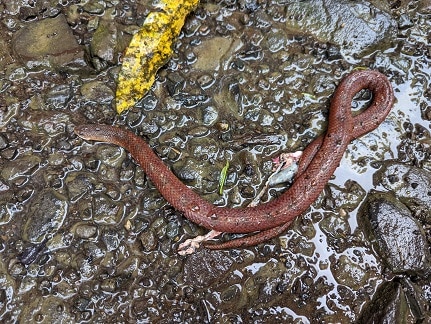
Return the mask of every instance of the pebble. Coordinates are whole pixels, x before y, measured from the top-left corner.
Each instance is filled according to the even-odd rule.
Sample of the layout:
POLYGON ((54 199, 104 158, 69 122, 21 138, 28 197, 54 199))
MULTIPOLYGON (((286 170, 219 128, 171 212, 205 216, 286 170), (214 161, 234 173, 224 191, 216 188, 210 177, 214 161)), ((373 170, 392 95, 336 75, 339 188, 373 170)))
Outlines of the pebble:
POLYGON ((431 183, 431 174, 427 170, 401 163, 390 161, 385 163, 374 176, 374 182, 380 184, 387 190, 394 192, 396 196, 400 198, 405 204, 415 210, 422 209, 429 224, 431 224, 431 216, 427 216, 431 210, 431 197, 430 193, 431 183))
POLYGON ((33 21, 26 25, 14 34, 12 41, 12 48, 20 60, 30 69, 42 66, 50 68, 82 68, 86 66, 84 58, 84 48, 79 45, 71 30, 64 16, 61 14, 54 18, 45 19, 38 21, 33 21))
POLYGON ((9 143, 8 144, 8 139, 5 134, 0 134, 0 150, 2 150, 8 147, 9 143))
POLYGON ((64 85, 59 85, 55 87, 48 92, 47 93, 45 99, 46 104, 54 109, 59 109, 59 110, 67 108, 69 102, 72 98, 73 94, 72 86, 66 84, 64 85))
POLYGON ((339 284, 347 286, 354 290, 358 290, 366 285, 367 282, 372 274, 371 272, 363 268, 346 255, 341 255, 339 259, 335 262, 331 262, 331 269, 336 279, 339 284))
POLYGON ((140 241, 144 250, 145 251, 150 252, 148 251, 152 251, 157 248, 158 241, 155 235, 153 230, 146 230, 148 231, 144 231, 140 236, 140 241))
POLYGON ((231 259, 225 254, 219 251, 214 251, 203 249, 189 256, 184 265, 183 274, 183 280, 188 284, 192 284, 202 287, 209 285, 213 282, 220 279, 225 274, 229 271, 233 263, 231 259))
MULTIPOLYGON (((93 63, 98 64, 96 58, 101 60, 110 64, 117 64, 121 53, 125 48, 127 44, 130 39, 129 37, 122 37, 122 33, 118 29, 118 27, 115 21, 108 13, 100 20, 96 30, 95 31, 90 45, 90 49, 93 56, 93 63)), ((97 67, 101 69, 106 68, 104 64, 95 67, 97 67)))
POLYGON ((77 236, 84 239, 88 239, 94 237, 97 233, 97 227, 93 225, 83 224, 81 224, 76 227, 75 232, 77 236))
POLYGON ((420 223, 412 217, 411 211, 402 203, 394 198, 390 193, 376 193, 371 196, 369 196, 365 204, 361 208, 362 217, 367 225, 367 233, 371 240, 376 242, 376 247, 380 257, 383 258, 393 273, 398 274, 405 273, 416 276, 426 276, 430 274, 431 258, 428 242, 423 229, 420 223))
POLYGON ((105 145, 98 145, 97 149, 96 154, 97 159, 103 163, 104 165, 117 169, 121 169, 122 164, 126 157, 126 151, 122 148, 120 147, 107 144, 103 144, 105 145))
POLYGON ((370 11, 369 4, 353 3, 346 1, 339 2, 334 0, 317 0, 319 1, 307 2, 302 1, 292 3, 288 5, 289 19, 286 20, 286 27, 299 33, 305 33, 313 35, 322 42, 329 42, 339 46, 343 55, 354 56, 361 56, 372 51, 377 45, 385 46, 396 38, 396 22, 389 14, 375 7, 370 11), (378 22, 378 26, 373 25, 378 22))
POLYGON ((72 310, 65 301, 63 297, 54 296, 42 296, 35 298, 31 299, 28 303, 24 304, 21 311, 20 320, 27 322, 47 322, 51 323, 58 322, 67 322, 71 323, 75 321, 75 317, 72 310))
POLYGON ((41 160, 40 156, 34 155, 24 155, 12 161, 6 162, 1 170, 1 174, 2 178, 9 182, 15 181, 20 178, 26 177, 30 175, 40 166, 41 160))
POLYGON ((120 201, 114 201, 108 196, 104 194, 101 194, 93 196, 93 219, 95 223, 99 224, 112 225, 116 225, 120 223, 124 216, 125 208, 124 204, 120 201))
POLYGON ((34 243, 40 243, 46 238, 55 234, 62 225, 67 214, 68 205, 66 197, 65 197, 53 189, 45 189, 33 198, 29 210, 26 222, 23 228, 23 238, 27 241, 34 243))
POLYGON ((96 102, 104 104, 109 104, 114 98, 114 93, 111 88, 101 81, 92 81, 83 84, 80 89, 81 94, 84 100, 90 102, 96 102))
MULTIPOLYGON (((224 37, 214 37, 202 42, 199 47, 195 49, 195 53, 197 58, 193 65, 195 69, 205 71, 213 71, 218 69, 220 65, 224 63, 223 60, 224 56, 228 51, 234 41, 233 39, 224 37), (209 52, 212 55, 208 55, 209 52)), ((228 59, 227 57, 224 59, 228 59)))

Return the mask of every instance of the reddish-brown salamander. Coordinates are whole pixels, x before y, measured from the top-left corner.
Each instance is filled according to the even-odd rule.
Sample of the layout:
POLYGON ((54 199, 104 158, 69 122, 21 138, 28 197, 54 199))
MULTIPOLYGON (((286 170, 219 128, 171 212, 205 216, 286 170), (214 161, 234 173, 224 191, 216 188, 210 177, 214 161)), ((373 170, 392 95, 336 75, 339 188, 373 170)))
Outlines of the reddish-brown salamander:
POLYGON ((386 117, 393 105, 394 97, 392 87, 387 77, 376 71, 354 71, 343 79, 335 91, 330 108, 327 132, 312 142, 305 150, 299 164, 299 171, 291 187, 275 200, 250 208, 239 208, 217 207, 203 199, 196 193, 181 182, 155 154, 144 140, 130 131, 107 125, 80 125, 75 128, 75 133, 83 139, 100 141, 119 145, 126 149, 143 169, 166 200, 176 209, 182 212, 190 220, 208 229, 231 233, 247 233, 262 231, 256 235, 208 247, 213 248, 226 248, 258 244, 283 232, 297 216, 302 214, 315 201, 338 166, 348 144, 354 139, 375 129, 386 117), (372 102, 368 108, 356 116, 352 116, 351 107, 353 97, 362 89, 369 89, 373 96, 372 102))

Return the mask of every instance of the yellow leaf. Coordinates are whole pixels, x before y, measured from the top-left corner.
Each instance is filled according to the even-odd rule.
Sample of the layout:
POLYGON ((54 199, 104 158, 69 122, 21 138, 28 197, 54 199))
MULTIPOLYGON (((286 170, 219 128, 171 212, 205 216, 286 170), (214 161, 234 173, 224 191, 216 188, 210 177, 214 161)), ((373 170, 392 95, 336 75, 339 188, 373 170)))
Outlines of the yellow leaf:
POLYGON ((151 12, 146 18, 142 27, 133 37, 126 51, 118 79, 116 95, 116 111, 120 113, 134 106, 139 99, 141 99, 150 88, 154 82, 157 71, 161 67, 166 63, 171 56, 172 52, 172 45, 179 34, 184 23, 186 16, 198 6, 199 0, 161 0, 156 7, 161 10, 155 12, 151 12))

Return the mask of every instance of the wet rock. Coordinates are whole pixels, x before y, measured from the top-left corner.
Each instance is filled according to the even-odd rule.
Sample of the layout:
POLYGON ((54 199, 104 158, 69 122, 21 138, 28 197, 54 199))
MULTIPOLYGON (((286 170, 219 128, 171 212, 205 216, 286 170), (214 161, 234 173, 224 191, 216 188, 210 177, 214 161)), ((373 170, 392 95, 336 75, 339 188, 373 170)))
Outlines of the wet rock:
POLYGON ((342 56, 340 50, 336 45, 330 44, 329 44, 326 50, 326 55, 329 60, 337 60, 342 58, 342 56))
POLYGON ((247 111, 247 112, 244 116, 245 118, 258 123, 263 126, 272 126, 272 125, 274 121, 274 117, 268 112, 257 108, 247 111))
POLYGON ((94 237, 97 233, 97 227, 93 225, 86 224, 84 223, 85 224, 80 224, 76 226, 75 231, 76 235, 81 238, 86 239, 88 239, 94 237))
POLYGON ((422 0, 420 1, 419 2, 418 11, 424 14, 431 14, 431 1, 429 0, 422 0))
POLYGON ((99 69, 103 68, 105 64, 97 61, 96 59, 99 59, 106 63, 113 64, 119 63, 118 62, 120 55, 123 52, 130 40, 130 37, 124 37, 123 34, 113 19, 112 10, 108 10, 100 21, 91 41, 90 48, 93 59, 93 65, 99 69))
POLYGON ((72 262, 71 262, 74 267, 79 274, 81 278, 86 279, 90 279, 93 275, 99 271, 99 266, 100 262, 95 262, 98 260, 94 260, 89 256, 88 256, 81 253, 77 254, 72 257, 72 262))
POLYGON ((288 39, 287 36, 286 32, 284 30, 280 30, 274 29, 275 30, 270 30, 270 31, 264 41, 266 42, 265 47, 269 49, 269 51, 274 52, 274 53, 279 51, 280 50, 284 49, 285 46, 288 39))
POLYGON ((410 211, 405 205, 398 201, 390 193, 380 193, 374 192, 368 197, 366 202, 361 207, 359 216, 365 227, 366 232, 370 239, 376 242, 376 249, 380 256, 394 273, 406 273, 414 275, 423 276, 430 273, 431 257, 426 237, 421 225, 412 216, 410 211))
POLYGON ((220 87, 220 91, 214 94, 213 99, 217 105, 218 111, 219 109, 219 114, 223 113, 225 115, 231 115, 236 118, 240 119, 243 112, 242 107, 243 94, 239 86, 238 82, 234 80, 230 80, 222 83, 220 87))
POLYGON ((205 126, 210 126, 214 125, 217 120, 218 120, 219 114, 218 110, 215 107, 209 106, 205 108, 204 108, 202 112, 202 121, 205 126))
POLYGON ((28 68, 33 68, 42 66, 56 68, 81 68, 86 65, 84 59, 84 50, 77 42, 64 16, 60 15, 55 18, 51 18, 32 22, 27 25, 15 33, 12 42, 12 47, 15 54, 28 68))
POLYGON ((150 230, 144 232, 139 236, 143 249, 147 252, 152 251, 157 248, 158 241, 154 232, 151 228, 150 230))
POLYGON ((220 296, 221 300, 225 303, 230 301, 235 300, 235 302, 238 302, 238 295, 240 294, 240 290, 238 286, 234 285, 232 285, 222 292, 220 296))
POLYGON ((357 290, 365 286, 369 279, 372 275, 372 271, 367 270, 363 268, 357 263, 352 260, 352 259, 345 255, 341 255, 339 259, 335 261, 331 259, 331 269, 338 283, 349 287, 352 289, 357 290))
POLYGON ((25 266, 25 264, 17 260, 12 260, 14 261, 10 262, 8 269, 8 272, 11 276, 16 277, 25 275, 27 272, 25 266))
POLYGON ((125 207, 123 203, 119 201, 115 201, 108 196, 104 194, 97 195, 93 199, 93 214, 94 212, 93 218, 96 223, 101 224, 108 224, 113 225, 117 224, 121 221, 124 216, 125 211, 125 207))
POLYGON ((8 66, 13 63, 14 60, 11 54, 10 45, 10 40, 6 33, 0 31, 0 68, 2 71, 8 66))
POLYGON ((18 259, 22 264, 26 265, 30 264, 34 262, 38 256, 46 246, 47 239, 45 238, 41 243, 33 244, 27 247, 18 255, 18 259))
POLYGON ((166 227, 166 236, 171 239, 175 237, 179 234, 180 228, 178 222, 168 222, 167 226, 166 227))
POLYGON ((84 101, 91 102, 106 104, 110 103, 114 97, 114 91, 104 83, 100 81, 92 81, 82 85, 80 90, 83 97, 84 101))
POLYGON ((137 107, 138 107, 142 110, 149 111, 153 110, 158 106, 159 98, 158 98, 151 93, 151 89, 139 104, 138 102, 136 106, 137 107))
POLYGON ((21 106, 20 105, 15 98, 9 98, 7 99, 12 99, 10 104, 8 105, 7 109, 2 109, 2 113, 0 115, 0 128, 3 128, 7 126, 13 118, 17 115, 19 111, 21 106))
POLYGON ((67 84, 63 84, 57 86, 52 89, 47 93, 46 94, 45 99, 47 106, 53 109, 65 109, 72 98, 73 94, 73 90, 71 85, 67 84))
POLYGON ((406 316, 410 318, 406 323, 411 323, 411 314, 408 313, 406 305, 406 298, 402 289, 397 282, 389 281, 380 286, 378 290, 373 297, 373 301, 368 303, 360 315, 358 322, 361 323, 395 323, 402 318, 406 319, 406 316), (404 310, 404 316, 394 311, 396 308, 404 310))
POLYGON ((207 101, 208 100, 208 96, 203 94, 193 94, 183 93, 179 93, 175 95, 174 94, 173 99, 176 101, 182 104, 184 107, 191 108, 197 107, 200 104, 207 101))
POLYGON ((412 27, 414 25, 410 18, 407 14, 402 14, 399 19, 398 26, 401 29, 406 29, 412 27))
POLYGON ((122 231, 120 231, 107 230, 102 233, 101 238, 105 245, 107 251, 112 251, 116 250, 120 245, 121 240, 122 242, 123 236, 121 232, 122 231))
POLYGON ((287 9, 288 18, 286 22, 288 28, 297 32, 312 35, 322 42, 329 42, 335 44, 341 48, 341 54, 352 56, 362 56, 373 51, 378 46, 383 47, 396 37, 396 22, 386 13, 374 7, 366 1, 362 3, 348 1, 324 0, 317 1, 305 1, 293 2, 287 5, 287 9))
POLYGON ((429 306, 429 291, 431 287, 430 283, 429 278, 419 281, 412 277, 412 280, 408 279, 401 279, 400 282, 403 289, 406 295, 408 300, 409 308, 413 314, 416 320, 416 322, 431 323, 431 310, 429 306))
POLYGON ((420 208, 427 216, 425 216, 430 224, 431 222, 431 173, 423 169, 392 161, 386 163, 374 174, 373 179, 375 185, 381 185, 386 189, 391 191, 405 204, 413 210, 420 212, 420 208))
MULTIPOLYGON (((122 148, 118 146, 101 144, 103 145, 97 145, 97 150, 95 156, 93 154, 92 158, 96 157, 96 160, 92 162, 97 164, 100 160, 102 163, 98 167, 98 174, 99 176, 98 181, 118 181, 120 178, 123 170, 121 167, 122 164, 127 155, 126 151, 122 148)), ((114 193, 115 189, 108 194, 113 197, 119 195, 119 193, 114 193)))
MULTIPOLYGON (((179 179, 188 184, 192 185, 197 191, 202 192, 206 191, 211 192, 214 185, 218 186, 217 180, 219 179, 215 178, 212 182, 207 180, 212 178, 210 174, 209 166, 203 162, 193 158, 189 158, 184 161, 180 161, 172 166, 173 171, 179 179)), ((213 173, 216 174, 216 172, 213 173)))
POLYGON ((92 190, 94 185, 97 181, 93 174, 88 172, 71 172, 66 176, 65 183, 69 199, 73 202, 75 202, 84 196, 89 194, 92 190))
POLYGON ((348 180, 342 187, 332 184, 328 184, 328 191, 331 191, 327 198, 326 197, 322 203, 326 210, 341 209, 351 211, 355 209, 362 202, 366 195, 366 191, 355 181, 348 180))
POLYGON ((60 250, 65 249, 70 246, 74 238, 72 233, 66 233, 60 232, 55 235, 46 243, 47 247, 47 249, 51 251, 56 250, 60 250))
MULTIPOLYGON (((302 236, 294 236, 287 241, 283 238, 281 238, 281 243, 283 247, 283 248, 287 249, 293 253, 296 254, 300 254, 305 256, 312 257, 316 249, 316 247, 314 243, 309 241, 310 240, 306 237, 302 236)), ((314 237, 315 235, 315 231, 309 236, 314 237)))
POLYGON ((106 251, 93 242, 89 242, 84 244, 84 252, 87 257, 91 260, 96 260, 105 256, 106 255, 106 251))
POLYGON ((12 161, 5 162, 1 172, 2 178, 9 182, 15 182, 27 177, 37 170, 41 161, 40 157, 36 155, 27 155, 18 158, 12 161))
POLYGON ((232 38, 220 37, 214 37, 214 38, 204 41, 195 51, 197 58, 195 63, 193 64, 195 69, 199 70, 208 71, 213 71, 219 68, 222 63, 223 58, 229 50, 234 41, 232 38))
POLYGON ((9 222, 12 218, 12 213, 11 208, 13 205, 8 203, 7 201, 0 201, 0 225, 3 225, 9 223, 9 222))
POLYGON ((171 73, 167 76, 166 83, 167 89, 170 95, 173 96, 177 94, 183 89, 185 81, 184 77, 180 75, 182 74, 176 73, 171 73))
POLYGON ((91 14, 96 14, 98 15, 103 14, 103 13, 105 9, 106 5, 105 1, 97 0, 95 1, 89 1, 81 8, 85 11, 91 14))
MULTIPOLYGON (((32 112, 31 116, 29 116, 24 120, 20 121, 20 126, 27 131, 35 135, 38 135, 42 132, 44 132, 51 137, 59 135, 63 135, 67 126, 70 122, 70 115, 64 112, 52 111, 37 110, 32 112)), ((62 105, 61 108, 65 108, 62 105)))
POLYGON ((334 247, 341 252, 347 248, 349 244, 351 244, 347 238, 351 232, 351 229, 347 218, 347 214, 343 216, 339 214, 329 212, 324 215, 323 219, 319 222, 319 226, 323 232, 327 235, 327 239, 329 244, 334 247))
POLYGON ((120 147, 111 145, 98 145, 96 155, 96 157, 106 165, 115 168, 119 169, 127 155, 126 151, 120 147))
POLYGON ((5 78, 6 77, 9 81, 15 82, 24 79, 27 75, 27 71, 21 66, 16 65, 18 64, 11 64, 7 66, 5 78))
POLYGON ((184 265, 184 269, 183 274, 185 282, 194 286, 203 287, 209 285, 216 280, 220 280, 221 277, 228 272, 233 262, 225 253, 218 251, 213 251, 204 249, 195 253, 188 257, 184 265))
POLYGON ((358 319, 357 323, 428 323, 430 320, 430 314, 421 308, 421 301, 416 300, 415 296, 410 294, 411 290, 407 289, 405 281, 403 285, 396 281, 387 281, 381 285, 374 295, 372 300, 364 307, 358 319))
POLYGON ((100 287, 103 291, 112 293, 118 288, 117 286, 117 282, 115 278, 109 278, 102 281, 100 287))
POLYGON ((292 181, 292 180, 296 174, 298 169, 298 167, 296 163, 294 163, 288 167, 281 170, 275 174, 272 175, 269 179, 269 186, 274 186, 279 184, 286 183, 292 181))
POLYGON ((30 206, 28 214, 28 218, 23 229, 23 238, 28 241, 34 243, 40 243, 48 236, 52 236, 62 225, 67 213, 68 206, 66 197, 63 196, 54 190, 52 189, 46 189, 42 191, 35 197, 30 206))
POLYGON ((116 269, 116 275, 127 278, 135 278, 139 276, 139 263, 140 261, 138 257, 132 256, 134 257, 127 257, 116 269))
MULTIPOLYGON (((0 197, 1 197, 0 201, 2 201, 5 199, 5 197, 9 197, 13 194, 12 193, 7 191, 11 188, 7 185, 7 184, 0 180, 0 197)), ((6 198, 7 199, 9 199, 10 198, 6 198)))
MULTIPOLYGON (((202 137, 206 135, 210 132, 209 128, 204 126, 198 126, 192 129, 188 132, 188 135, 195 137, 202 137)), ((1 139, 0 141, 1 143, 1 139)))
POLYGON ((309 276, 305 275, 303 270, 296 266, 290 267, 289 262, 285 263, 277 260, 272 259, 263 264, 259 263, 252 263, 246 268, 250 271, 255 272, 254 276, 249 278, 245 284, 242 293, 242 298, 237 301, 245 305, 251 300, 258 300, 263 303, 273 300, 278 295, 280 291, 288 291, 293 293, 292 298, 296 299, 298 295, 304 298, 308 298, 311 285, 313 281, 309 276))
POLYGON ((59 297, 51 296, 47 296, 29 300, 29 302, 24 304, 21 315, 18 318, 20 322, 29 322, 27 323, 36 322, 59 323, 70 323, 74 322, 74 316, 70 309, 68 305, 63 298, 59 297))
POLYGON ((204 74, 197 78, 197 82, 202 89, 206 89, 210 87, 214 84, 215 78, 208 74, 204 74))

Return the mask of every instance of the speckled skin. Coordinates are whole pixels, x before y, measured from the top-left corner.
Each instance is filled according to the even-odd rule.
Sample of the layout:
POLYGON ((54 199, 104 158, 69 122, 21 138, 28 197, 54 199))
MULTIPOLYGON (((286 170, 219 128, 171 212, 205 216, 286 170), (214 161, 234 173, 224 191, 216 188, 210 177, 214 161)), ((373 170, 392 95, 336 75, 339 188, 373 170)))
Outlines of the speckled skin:
POLYGON ((257 244, 282 233, 296 217, 306 211, 317 198, 339 164, 347 145, 354 139, 375 129, 386 117, 392 107, 394 99, 392 87, 387 77, 376 71, 354 71, 344 78, 336 90, 331 103, 327 132, 315 140, 305 149, 299 165, 299 171, 292 186, 276 199, 267 203, 252 208, 239 208, 217 207, 206 201, 180 181, 155 154, 143 139, 129 131, 106 125, 82 125, 75 128, 75 133, 83 139, 101 141, 116 144, 128 150, 167 201, 176 209, 182 212, 190 220, 206 228, 222 232, 241 233, 262 232, 250 237, 211 246, 209 248, 227 248, 257 244), (373 101, 368 109, 354 117, 351 112, 351 102, 356 93, 363 89, 369 89, 373 95, 373 101))

